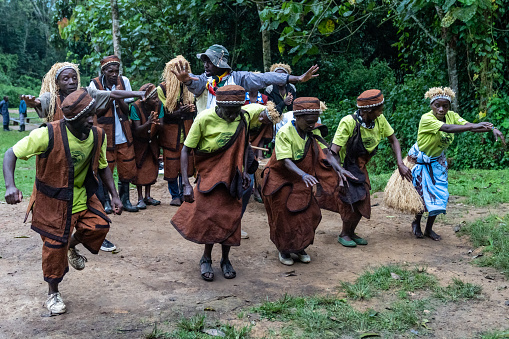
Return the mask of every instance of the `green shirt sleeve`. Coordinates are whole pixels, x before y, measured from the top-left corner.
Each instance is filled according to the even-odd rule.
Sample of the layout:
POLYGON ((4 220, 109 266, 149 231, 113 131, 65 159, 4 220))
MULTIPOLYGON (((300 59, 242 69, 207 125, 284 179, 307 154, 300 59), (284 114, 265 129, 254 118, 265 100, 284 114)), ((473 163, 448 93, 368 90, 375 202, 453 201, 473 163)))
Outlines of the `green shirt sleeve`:
POLYGON ((381 138, 386 138, 394 134, 394 130, 387 120, 383 114, 382 114, 376 119, 379 119, 379 121, 381 132, 381 138))
POLYGON ((201 125, 201 121, 200 116, 198 116, 191 126, 191 127, 186 138, 184 142, 184 145, 189 148, 195 149, 198 145, 202 136, 201 125))
POLYGON ((18 159, 26 160, 31 157, 43 153, 47 150, 49 142, 49 135, 47 127, 42 127, 32 131, 30 134, 19 141, 12 147, 15 155, 18 159))
POLYGON ((418 132, 420 134, 434 134, 438 133, 444 122, 438 120, 431 112, 423 115, 420 122, 418 132))
POLYGON ((464 125, 468 123, 468 121, 464 119, 458 114, 454 112, 450 111, 452 112, 450 112, 453 119, 453 124, 460 125, 464 125))
POLYGON ((134 105, 131 105, 130 110, 130 119, 134 121, 140 121, 140 117, 139 117, 135 107, 134 105))
POLYGON ((103 145, 102 143, 101 148, 99 160, 99 169, 103 169, 107 167, 108 167, 108 165, 106 155, 107 137, 106 132, 104 135, 103 145))
POLYGON ((352 134, 355 126, 355 122, 353 118, 349 115, 343 118, 342 118, 339 124, 333 139, 332 143, 338 145, 336 146, 344 147, 352 134))
POLYGON ((285 130, 281 130, 276 134, 275 143, 275 147, 276 159, 278 160, 289 159, 293 159, 294 156, 292 148, 292 141, 289 137, 285 132, 285 130))

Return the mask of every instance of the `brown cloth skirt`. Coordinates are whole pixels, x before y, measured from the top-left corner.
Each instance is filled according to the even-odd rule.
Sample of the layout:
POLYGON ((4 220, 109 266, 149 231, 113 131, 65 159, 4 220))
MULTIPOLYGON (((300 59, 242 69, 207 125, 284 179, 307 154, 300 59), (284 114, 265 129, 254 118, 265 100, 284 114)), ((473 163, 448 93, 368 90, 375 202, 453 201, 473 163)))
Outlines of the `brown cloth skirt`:
POLYGON ((236 132, 227 144, 221 149, 209 154, 195 153, 196 168, 198 173, 197 184, 194 189, 195 202, 191 203, 184 202, 173 217, 171 223, 185 239, 201 244, 212 244, 219 243, 223 245, 234 246, 240 246, 242 206, 241 199, 242 195, 239 191, 239 180, 241 180, 244 157, 246 150, 245 124, 239 124, 236 132))

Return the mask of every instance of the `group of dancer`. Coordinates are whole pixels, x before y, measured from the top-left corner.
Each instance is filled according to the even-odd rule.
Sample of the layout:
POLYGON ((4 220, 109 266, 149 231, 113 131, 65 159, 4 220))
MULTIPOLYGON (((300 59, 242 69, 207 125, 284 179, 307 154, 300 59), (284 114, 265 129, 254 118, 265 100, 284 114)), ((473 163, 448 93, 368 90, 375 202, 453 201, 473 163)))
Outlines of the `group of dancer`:
POLYGON ((105 240, 111 222, 107 213, 121 214, 123 210, 134 211, 161 203, 151 197, 150 188, 157 178, 160 147, 163 151, 164 173, 172 198, 171 205, 180 206, 171 219, 172 226, 186 239, 204 245, 204 253, 199 261, 201 277, 207 281, 213 281, 212 250, 215 243, 222 245, 221 270, 226 279, 237 277, 229 256, 231 246, 239 246, 241 241, 241 220, 253 188, 253 174, 258 169, 259 149, 274 139, 274 148, 257 184, 267 213, 271 240, 277 248, 279 260, 283 265, 293 265, 296 260, 305 263, 312 262, 307 250, 313 243, 323 208, 340 214, 343 226, 337 242, 346 247, 367 245, 369 241, 355 233, 361 217, 370 218, 370 183, 366 165, 375 154, 379 143, 386 137, 391 143, 401 177, 413 182, 429 213, 424 234, 420 226, 422 214, 416 216, 411 226, 415 236, 441 240, 432 228, 437 215, 445 212, 448 199, 446 162, 444 152, 454 139, 454 133, 492 131, 496 139, 504 140, 502 133, 488 122, 470 124, 456 113, 449 111, 455 93, 448 88, 431 88, 425 95, 430 101, 431 111, 422 116, 415 144, 407 155, 415 165, 411 170, 404 165, 400 145, 392 128, 383 114, 384 98, 382 91, 373 89, 361 93, 357 99, 357 111, 341 119, 330 145, 324 140, 328 129, 318 121, 325 105, 316 97, 297 97, 294 84, 308 81, 318 76, 316 65, 300 76, 292 76, 290 66, 277 64, 267 73, 233 71, 228 64, 229 54, 224 46, 214 45, 196 56, 203 62, 205 73, 194 75, 187 60, 179 56, 167 63, 160 85, 147 84, 132 92, 128 78, 119 75, 120 60, 114 55, 101 60, 101 75, 84 88, 80 88, 80 76, 77 64, 59 63, 53 66, 44 79, 40 97, 24 96, 27 105, 35 108, 46 124, 30 133, 5 153, 3 166, 6 189, 5 199, 10 205, 21 202, 22 194, 15 185, 14 174, 17 160, 37 156, 35 182, 25 219, 32 213, 32 229, 41 235, 43 276, 49 287, 45 306, 53 315, 67 312, 58 287, 70 265, 77 270, 84 270, 87 259, 75 248, 80 243, 93 254, 115 246, 105 240), (138 191, 138 204, 130 204, 129 183, 136 184, 138 191), (112 172, 116 165, 119 179, 117 193, 112 172), (194 188, 189 180, 193 175, 196 179, 194 188), (131 98, 140 98, 128 108, 131 98), (265 87, 267 96, 259 93, 265 87))

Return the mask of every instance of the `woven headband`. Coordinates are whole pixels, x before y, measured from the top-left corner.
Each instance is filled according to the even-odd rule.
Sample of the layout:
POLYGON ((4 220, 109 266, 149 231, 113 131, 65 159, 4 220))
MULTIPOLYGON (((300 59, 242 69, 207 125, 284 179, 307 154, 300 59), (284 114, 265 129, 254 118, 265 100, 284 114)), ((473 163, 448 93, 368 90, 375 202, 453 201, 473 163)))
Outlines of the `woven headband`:
POLYGON ((58 69, 55 76, 55 79, 58 79, 58 77, 61 73, 63 71, 66 69, 73 69, 74 71, 74 67, 69 65, 65 65, 67 66, 64 66, 58 69))
POLYGON ((120 65, 120 62, 116 60, 111 60, 113 61, 109 61, 104 64, 101 66, 101 70, 103 70, 106 66, 110 64, 115 63, 120 65))
POLYGON ((246 102, 244 101, 216 101, 217 104, 221 104, 238 105, 242 105, 246 102))
POLYGON ((357 108, 369 108, 379 106, 383 104, 384 104, 385 100, 385 97, 381 102, 369 105, 365 105, 361 106, 357 104, 357 108))
POLYGON ((308 109, 294 110, 293 112, 295 116, 295 113, 297 113, 310 112, 310 114, 314 114, 316 112, 318 114, 319 114, 323 111, 322 110, 318 108, 319 109, 308 109))
POLYGON ((434 102, 435 100, 440 99, 445 99, 449 101, 450 102, 452 101, 451 97, 447 95, 443 94, 438 94, 440 95, 437 95, 433 97, 432 98, 430 102, 430 104, 434 102))
POLYGON ((87 107, 86 107, 80 112, 72 118, 67 118, 64 114, 64 119, 67 121, 73 121, 79 118, 80 116, 89 111, 92 106, 95 102, 95 99, 92 99, 92 100, 87 107))

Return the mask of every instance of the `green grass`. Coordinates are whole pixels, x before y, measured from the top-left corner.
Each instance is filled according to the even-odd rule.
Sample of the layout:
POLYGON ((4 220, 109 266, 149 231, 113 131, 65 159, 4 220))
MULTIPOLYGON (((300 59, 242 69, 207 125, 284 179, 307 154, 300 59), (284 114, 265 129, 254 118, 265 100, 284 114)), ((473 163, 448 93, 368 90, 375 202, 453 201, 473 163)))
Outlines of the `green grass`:
POLYGON ((484 255, 475 259, 476 264, 483 266, 491 266, 504 273, 507 278, 509 278, 509 214, 502 218, 496 215, 492 215, 486 218, 477 220, 462 227, 460 231, 460 235, 468 235, 474 247, 484 246, 484 255))
POLYGON ((355 283, 341 283, 340 289, 346 293, 349 298, 360 300, 363 299, 369 299, 377 295, 378 292, 392 289, 405 292, 413 292, 417 290, 423 290, 435 288, 438 285, 435 277, 427 273, 424 268, 416 268, 409 270, 396 265, 390 265, 386 266, 382 266, 376 269, 367 271, 358 278, 355 283))
POLYGON ((237 328, 229 324, 223 324, 219 323, 207 324, 206 317, 205 315, 196 315, 189 318, 182 317, 176 325, 177 328, 174 331, 170 332, 159 330, 156 323, 151 333, 146 336, 146 339, 164 339, 168 338, 191 339, 199 339, 212 338, 211 335, 202 332, 207 329, 215 329, 223 333, 225 339, 240 339, 249 338, 249 334, 251 330, 251 326, 246 326, 239 328, 237 328))
MULTIPOLYGON (((484 206, 502 203, 509 203, 509 169, 503 170, 477 170, 449 171, 449 191, 451 195, 467 197, 464 203, 477 206, 484 206)), ((371 193, 378 192, 383 192, 388 181, 392 173, 385 173, 376 175, 370 175, 371 185, 371 193)))
MULTIPOLYGON (((31 194, 35 178, 35 157, 33 157, 26 161, 18 159, 17 162, 15 176, 15 181, 16 185, 21 191, 24 197, 28 198, 31 194)), ((0 132, 0 151, 1 153, 0 166, 3 166, 3 159, 5 152, 17 142, 29 133, 28 131, 24 132, 20 132, 13 130, 10 132, 0 132)), ((2 174, 2 182, 0 185, 0 199, 5 202, 5 184, 3 178, 3 171, 2 174)))
POLYGON ((498 339, 509 338, 509 328, 508 330, 502 331, 492 331, 485 333, 482 336, 481 334, 481 339, 498 339))
POLYGON ((417 330, 421 333, 429 332, 431 328, 427 324, 434 308, 445 302, 458 301, 477 298, 481 291, 481 287, 456 280, 446 287, 440 287, 436 278, 421 268, 408 269, 400 266, 391 265, 375 268, 364 273, 353 283, 342 283, 339 289, 347 295, 344 299, 333 296, 298 297, 286 295, 276 302, 267 302, 253 309, 262 317, 274 321, 280 321, 283 325, 282 329, 273 333, 274 336, 289 338, 336 338, 346 335, 357 336, 368 333, 375 333, 381 336, 389 336, 404 332, 409 336, 413 334, 406 332, 412 329, 417 330), (382 302, 370 301, 371 308, 359 310, 351 304, 356 300, 376 298, 380 297, 382 302))

